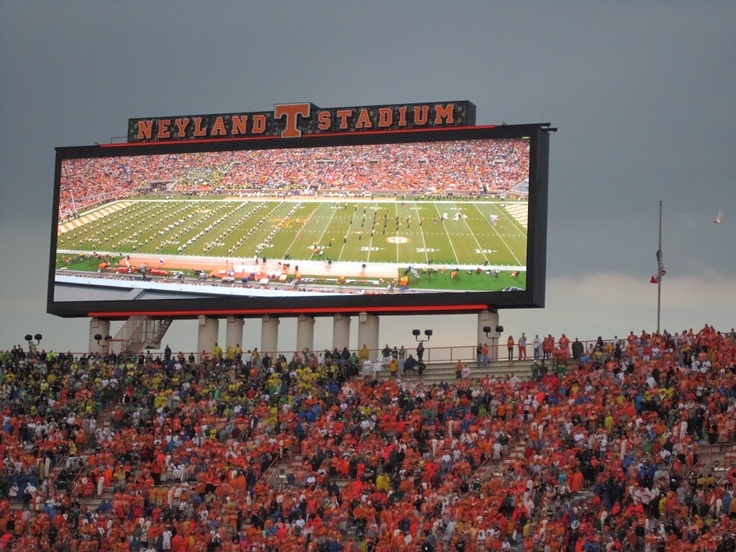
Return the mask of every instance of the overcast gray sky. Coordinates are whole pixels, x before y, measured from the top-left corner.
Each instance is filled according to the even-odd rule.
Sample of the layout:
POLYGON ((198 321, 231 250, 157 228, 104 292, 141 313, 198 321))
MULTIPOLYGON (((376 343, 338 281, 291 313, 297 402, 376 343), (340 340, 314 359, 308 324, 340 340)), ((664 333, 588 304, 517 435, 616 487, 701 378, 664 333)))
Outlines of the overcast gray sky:
MULTIPOLYGON (((656 328, 657 287, 648 282, 656 267, 658 201, 664 201, 663 252, 667 275, 663 281, 662 328, 677 330, 711 324, 724 331, 736 325, 736 197, 733 168, 736 157, 736 2, 640 2, 348 1, 196 2, 0 1, 0 291, 0 348, 10 348, 27 333, 42 333, 46 349, 86 349, 88 320, 62 320, 45 314, 55 147, 105 142, 125 134, 128 117, 271 110, 276 103, 307 101, 325 107, 468 99, 476 104, 478 124, 552 122, 560 131, 551 138, 546 309, 501 312, 501 322, 510 333, 569 334, 585 339, 656 328), (718 210, 725 211, 722 225, 712 223, 718 210)), ((411 344, 411 328, 434 328, 433 345, 472 344, 475 338, 475 316, 382 318, 380 342, 411 344)), ((166 339, 176 349, 195 348, 197 329, 193 322, 175 323, 166 339)), ((315 346, 329 346, 333 334, 328 320, 317 321, 315 346)), ((295 322, 284 320, 278 342, 288 351, 295 342, 295 322)), ((256 321, 248 321, 244 345, 257 347, 261 334, 256 321)))

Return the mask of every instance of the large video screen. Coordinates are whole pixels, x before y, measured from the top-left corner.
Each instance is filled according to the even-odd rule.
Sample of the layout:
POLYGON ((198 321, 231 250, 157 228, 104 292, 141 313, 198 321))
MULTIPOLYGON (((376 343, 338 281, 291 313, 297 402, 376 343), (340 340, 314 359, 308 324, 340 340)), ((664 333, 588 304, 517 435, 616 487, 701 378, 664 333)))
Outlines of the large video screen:
POLYGON ((189 316, 197 312, 254 315, 276 312, 375 311, 404 312, 477 308, 543 306, 547 183, 547 132, 537 124, 414 132, 162 145, 112 145, 57 149, 54 226, 52 233, 48 311, 63 316, 152 314, 189 316))

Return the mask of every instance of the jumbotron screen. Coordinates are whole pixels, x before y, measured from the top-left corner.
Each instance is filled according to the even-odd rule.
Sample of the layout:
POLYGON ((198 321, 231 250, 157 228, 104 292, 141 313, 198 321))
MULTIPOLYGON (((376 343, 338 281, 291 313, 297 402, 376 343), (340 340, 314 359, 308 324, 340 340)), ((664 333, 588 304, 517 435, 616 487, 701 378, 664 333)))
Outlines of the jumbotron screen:
POLYGON ((330 312, 459 312, 481 308, 536 307, 544 305, 547 198, 548 133, 540 124, 443 130, 316 136, 293 139, 261 139, 150 145, 114 144, 57 149, 54 218, 51 249, 48 311, 61 316, 127 316, 137 313, 166 316, 330 312))

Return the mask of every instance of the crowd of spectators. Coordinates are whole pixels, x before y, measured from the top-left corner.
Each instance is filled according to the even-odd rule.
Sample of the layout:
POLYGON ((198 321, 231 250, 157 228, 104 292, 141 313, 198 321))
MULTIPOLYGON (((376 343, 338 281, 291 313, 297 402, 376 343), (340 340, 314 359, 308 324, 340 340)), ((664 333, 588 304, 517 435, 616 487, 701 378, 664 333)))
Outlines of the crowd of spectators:
POLYGON ((336 148, 312 148, 240 151, 70 159, 63 162, 61 168, 59 211, 63 220, 87 207, 107 201, 139 195, 156 183, 165 183, 166 193, 260 192, 274 194, 301 192, 338 193, 379 193, 394 192, 439 195, 451 193, 464 194, 503 193, 528 180, 529 160, 529 141, 509 139, 488 141, 484 140, 426 143, 365 145, 336 148))
POLYGON ((733 551, 736 508, 733 493, 736 466, 715 473, 704 469, 704 447, 730 446, 735 439, 736 335, 705 327, 699 332, 630 335, 626 340, 600 341, 584 352, 536 360, 530 378, 478 376, 431 384, 415 373, 378 377, 361 369, 366 351, 295 352, 287 358, 238 347, 195 354, 73 355, 15 348, 0 355, 2 493, 0 503, 0 550, 137 551, 147 550, 388 551, 492 550, 557 551, 733 551))

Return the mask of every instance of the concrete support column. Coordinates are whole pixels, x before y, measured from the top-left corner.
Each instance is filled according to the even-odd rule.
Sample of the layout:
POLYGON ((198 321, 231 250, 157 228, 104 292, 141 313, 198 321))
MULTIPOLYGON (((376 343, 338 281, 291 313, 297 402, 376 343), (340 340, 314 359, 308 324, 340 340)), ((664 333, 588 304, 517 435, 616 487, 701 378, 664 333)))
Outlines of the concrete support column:
POLYGON ((243 338, 243 334, 244 320, 245 319, 233 316, 228 316, 226 324, 226 337, 225 350, 229 347, 235 349, 238 344, 242 346, 243 338))
MULTIPOLYGON (((340 352, 345 347, 350 347, 350 330, 351 318, 348 316, 340 314, 336 314, 333 318, 333 341, 332 339, 333 348, 337 348, 340 352)), ((362 343, 357 345, 359 350, 362 346, 362 343)))
POLYGON ((216 318, 212 318, 204 316, 198 316, 198 328, 197 349, 198 353, 205 351, 208 353, 212 353, 216 342, 217 343, 219 331, 219 320, 216 318))
POLYGON ((303 351, 306 347, 309 351, 313 351, 314 343, 314 332, 315 318, 309 315, 299 314, 297 322, 297 334, 296 351, 303 351))
POLYGON ((496 361, 499 357, 498 351, 499 339, 499 334, 496 330, 499 325, 499 316, 497 312, 491 312, 486 310, 478 313, 477 334, 477 343, 488 343, 489 347, 489 357, 491 361, 496 361), (488 333, 485 329, 489 329, 488 333))
POLYGON ((371 315, 362 311, 359 315, 358 336, 358 350, 366 345, 370 351, 370 357, 371 361, 375 361, 379 355, 379 316, 371 315))
POLYGON ((261 343, 260 350, 261 356, 268 353, 269 357, 278 351, 278 328, 280 321, 278 317, 266 315, 262 318, 261 331, 261 343))
POLYGON ((105 354, 107 351, 108 342, 104 338, 110 335, 110 321, 96 318, 91 318, 90 323, 88 345, 88 352, 105 354), (100 335, 101 337, 99 342, 95 339, 95 335, 100 335))

